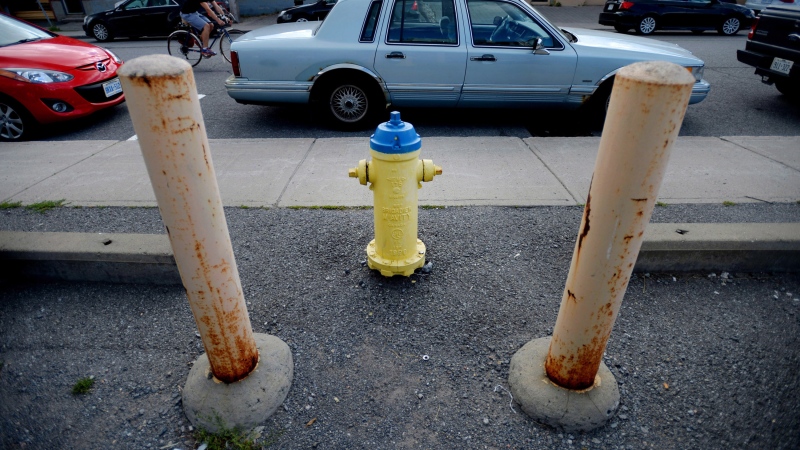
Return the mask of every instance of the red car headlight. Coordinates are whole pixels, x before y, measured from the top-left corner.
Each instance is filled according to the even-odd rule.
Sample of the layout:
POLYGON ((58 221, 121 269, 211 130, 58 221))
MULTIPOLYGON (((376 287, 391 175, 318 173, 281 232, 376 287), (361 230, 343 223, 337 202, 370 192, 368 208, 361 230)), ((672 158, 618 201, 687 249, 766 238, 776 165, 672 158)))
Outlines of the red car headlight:
POLYGON ((3 76, 17 80, 32 83, 57 83, 70 81, 74 78, 72 75, 61 72, 49 70, 39 69, 15 68, 9 68, 5 69, 0 69, 0 76, 3 76))

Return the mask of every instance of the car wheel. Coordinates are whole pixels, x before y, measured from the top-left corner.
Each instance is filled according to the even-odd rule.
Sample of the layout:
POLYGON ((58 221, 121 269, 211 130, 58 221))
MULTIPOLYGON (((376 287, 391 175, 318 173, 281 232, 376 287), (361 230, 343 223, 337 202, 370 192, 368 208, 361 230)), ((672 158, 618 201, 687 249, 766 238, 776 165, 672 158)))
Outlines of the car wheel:
POLYGON ((795 102, 800 102, 800 87, 795 82, 794 84, 789 80, 781 80, 779 81, 775 81, 775 85, 778 91, 790 99, 795 102))
POLYGON ((622 33, 628 33, 626 32, 630 29, 627 27, 619 25, 615 25, 614 28, 617 32, 622 33))
POLYGON ((295 18, 295 22, 307 22, 309 21, 307 17, 303 16, 302 16, 295 18))
POLYGON ((92 34, 97 41, 104 42, 112 40, 113 36, 111 32, 105 24, 101 22, 96 22, 91 25, 92 34))
POLYGON ((11 142, 21 141, 29 139, 32 135, 37 124, 24 107, 13 101, 4 98, 0 98, 0 141, 11 142))
POLYGON ((323 115, 332 127, 351 130, 364 128, 372 123, 376 114, 380 109, 380 101, 378 93, 370 86, 368 80, 363 79, 339 79, 326 84, 319 99, 319 106, 323 115))
POLYGON ((652 34, 657 28, 657 22, 655 16, 644 16, 639 22, 636 28, 636 32, 639 34, 648 35, 652 34))
POLYGON ((736 17, 730 17, 725 19, 718 29, 719 34, 730 36, 737 34, 740 29, 741 25, 740 20, 736 17))

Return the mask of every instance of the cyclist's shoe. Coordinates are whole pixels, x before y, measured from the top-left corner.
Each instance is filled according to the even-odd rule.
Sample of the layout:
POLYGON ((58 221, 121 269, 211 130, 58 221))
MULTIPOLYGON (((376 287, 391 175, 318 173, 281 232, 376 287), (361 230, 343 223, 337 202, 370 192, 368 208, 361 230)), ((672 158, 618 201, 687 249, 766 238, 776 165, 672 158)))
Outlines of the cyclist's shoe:
POLYGON ((209 48, 204 48, 201 53, 203 57, 208 58, 212 57, 212 56, 216 55, 216 52, 215 52, 209 48))

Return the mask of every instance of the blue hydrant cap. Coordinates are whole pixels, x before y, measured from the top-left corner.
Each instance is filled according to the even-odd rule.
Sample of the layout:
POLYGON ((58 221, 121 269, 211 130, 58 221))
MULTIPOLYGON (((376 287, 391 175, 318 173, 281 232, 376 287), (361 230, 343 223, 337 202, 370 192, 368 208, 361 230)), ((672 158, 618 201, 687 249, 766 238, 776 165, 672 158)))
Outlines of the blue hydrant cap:
POLYGON ((370 142, 371 148, 376 151, 389 154, 399 154, 412 152, 421 148, 421 138, 416 132, 412 124, 401 121, 399 112, 395 111, 390 113, 390 121, 382 123, 378 126, 375 132, 371 137, 370 142))

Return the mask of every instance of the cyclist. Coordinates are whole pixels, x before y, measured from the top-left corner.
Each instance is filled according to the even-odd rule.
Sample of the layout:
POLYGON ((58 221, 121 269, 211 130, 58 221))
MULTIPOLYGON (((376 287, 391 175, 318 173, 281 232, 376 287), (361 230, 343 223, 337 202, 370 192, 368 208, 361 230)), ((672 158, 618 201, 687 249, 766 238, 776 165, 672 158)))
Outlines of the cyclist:
POLYGON ((202 50, 202 55, 207 58, 217 54, 207 46, 213 26, 211 22, 199 13, 201 6, 209 17, 216 21, 218 25, 224 26, 225 22, 221 18, 221 10, 214 0, 211 1, 217 9, 218 15, 213 11, 209 5, 209 0, 185 0, 181 8, 180 17, 196 29, 201 30, 202 50))

